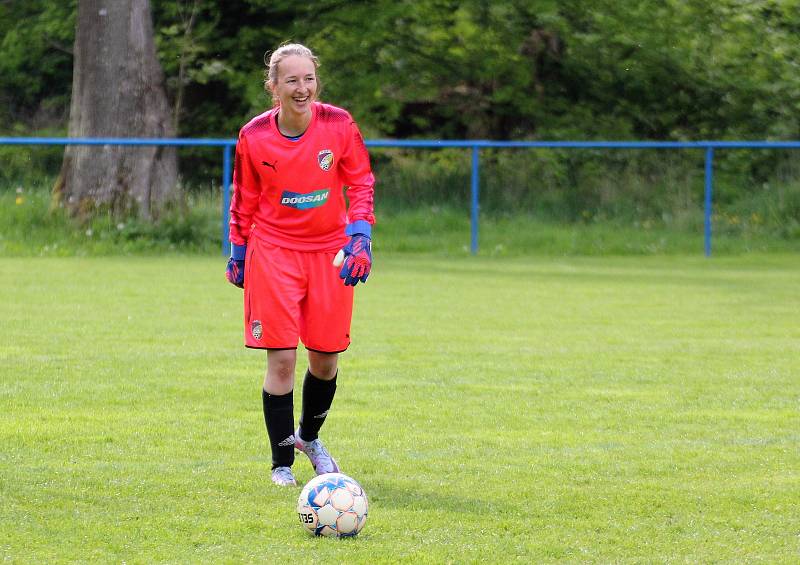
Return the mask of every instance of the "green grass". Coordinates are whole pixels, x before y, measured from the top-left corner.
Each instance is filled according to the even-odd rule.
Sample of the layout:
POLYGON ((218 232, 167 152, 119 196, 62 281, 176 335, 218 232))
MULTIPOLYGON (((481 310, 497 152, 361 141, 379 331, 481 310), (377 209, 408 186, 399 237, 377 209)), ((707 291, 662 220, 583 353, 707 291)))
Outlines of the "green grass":
POLYGON ((182 208, 170 210, 155 223, 133 218, 122 220, 116 219, 110 214, 99 214, 90 222, 83 224, 71 220, 63 208, 51 208, 51 196, 46 190, 20 190, 20 192, 10 191, 0 192, 0 256, 88 256, 131 254, 160 254, 178 251, 186 253, 206 253, 220 249, 221 227, 220 205, 207 195, 189 195, 182 208))
MULTIPOLYGON (((585 222, 565 223, 518 214, 500 217, 482 216, 479 221, 479 254, 484 256, 507 257, 538 255, 558 256, 657 255, 704 254, 703 217, 698 217, 692 230, 654 221, 627 222, 589 219, 585 222)), ((470 222, 467 211, 433 207, 388 213, 379 217, 373 245, 378 251, 425 252, 463 258, 470 253, 470 222)), ((716 255, 737 255, 753 253, 800 252, 800 233, 779 237, 765 227, 727 216, 714 217, 714 233, 712 237, 712 253, 716 255)))
MULTIPOLYGON (((573 258, 444 257, 394 253, 379 255, 369 284, 358 288, 352 347, 342 358, 338 394, 322 435, 344 469, 362 483, 370 497, 370 519, 359 538, 341 541, 308 537, 297 522, 295 504, 299 490, 271 486, 260 395, 264 354, 242 348, 241 292, 224 282, 220 257, 0 258, 0 283, 7 293, 0 306, 0 555, 8 562, 30 562, 505 563, 743 563, 797 563, 800 547, 800 267, 796 256, 776 254, 707 259, 700 256, 573 258)), ((299 457, 295 466, 300 482, 313 477, 307 460, 299 457)))
MULTIPOLYGON (((40 189, 0 191, 0 256, 91 256, 127 254, 156 255, 167 253, 216 253, 220 248, 221 224, 220 204, 210 193, 189 195, 184 209, 170 211, 155 224, 133 219, 122 221, 102 214, 82 227, 69 219, 63 209, 50 210, 50 197, 46 190, 40 189)), ((594 217, 588 211, 581 221, 568 223, 531 216, 523 210, 515 210, 509 216, 483 215, 479 222, 479 253, 488 257, 534 255, 573 256, 702 254, 704 247, 702 214, 698 211, 690 216, 670 221, 650 219, 621 221, 594 217)), ((377 252, 424 252, 462 258, 470 254, 470 219, 468 208, 421 206, 414 209, 379 209, 374 245, 377 252)), ((773 219, 768 223, 763 216, 754 212, 749 214, 720 213, 714 216, 713 254, 732 255, 769 252, 800 253, 800 223, 773 219)))

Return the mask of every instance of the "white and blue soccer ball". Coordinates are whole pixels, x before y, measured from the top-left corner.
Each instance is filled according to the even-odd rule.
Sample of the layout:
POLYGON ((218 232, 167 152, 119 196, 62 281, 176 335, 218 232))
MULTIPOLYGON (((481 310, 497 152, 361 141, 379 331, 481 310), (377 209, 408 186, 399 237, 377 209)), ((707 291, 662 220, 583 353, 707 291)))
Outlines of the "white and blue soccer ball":
POLYGON ((317 476, 306 484, 299 495, 297 510, 301 525, 310 533, 318 536, 341 537, 351 537, 357 535, 362 529, 367 519, 368 511, 368 502, 367 495, 357 481, 341 473, 327 473, 317 476))

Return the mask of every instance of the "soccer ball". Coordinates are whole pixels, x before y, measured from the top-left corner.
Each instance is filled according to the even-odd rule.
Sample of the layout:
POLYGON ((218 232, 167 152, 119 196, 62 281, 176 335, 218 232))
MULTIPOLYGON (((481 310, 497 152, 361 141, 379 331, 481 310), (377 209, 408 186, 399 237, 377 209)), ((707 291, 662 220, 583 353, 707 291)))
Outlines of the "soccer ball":
POLYGON ((358 534, 366 522, 368 510, 368 500, 365 492, 355 480, 341 473, 328 473, 317 476, 307 483, 299 496, 297 510, 301 525, 310 533, 318 536, 341 537, 351 537, 358 534))

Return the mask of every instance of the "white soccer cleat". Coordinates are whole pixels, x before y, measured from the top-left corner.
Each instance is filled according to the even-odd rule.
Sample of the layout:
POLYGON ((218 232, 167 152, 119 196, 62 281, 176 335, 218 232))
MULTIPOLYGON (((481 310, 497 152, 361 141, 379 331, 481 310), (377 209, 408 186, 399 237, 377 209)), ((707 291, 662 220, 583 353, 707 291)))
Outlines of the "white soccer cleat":
POLYGON ((295 433, 295 448, 307 455, 317 475, 328 473, 339 473, 339 468, 336 462, 319 439, 308 442, 302 440, 299 434, 299 428, 295 433))
POLYGON ((290 467, 282 466, 272 470, 271 478, 273 483, 279 486, 297 486, 297 483, 290 467))

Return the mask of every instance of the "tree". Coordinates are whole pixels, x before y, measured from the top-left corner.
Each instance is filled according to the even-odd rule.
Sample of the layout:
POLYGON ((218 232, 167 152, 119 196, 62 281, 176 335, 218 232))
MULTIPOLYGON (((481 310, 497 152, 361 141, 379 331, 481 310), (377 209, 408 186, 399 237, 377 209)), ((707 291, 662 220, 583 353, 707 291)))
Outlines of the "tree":
MULTIPOLYGON (((132 137, 155 138, 174 136, 173 121, 164 89, 163 73, 156 57, 149 0, 79 0, 74 51, 73 81, 69 125, 69 137, 132 137)), ((99 209, 107 209, 118 215, 133 213, 147 219, 155 218, 165 205, 176 198, 177 162, 175 150, 169 147, 104 145, 100 146, 69 146, 65 151, 60 175, 55 187, 55 195, 75 216, 86 218, 99 209)))

